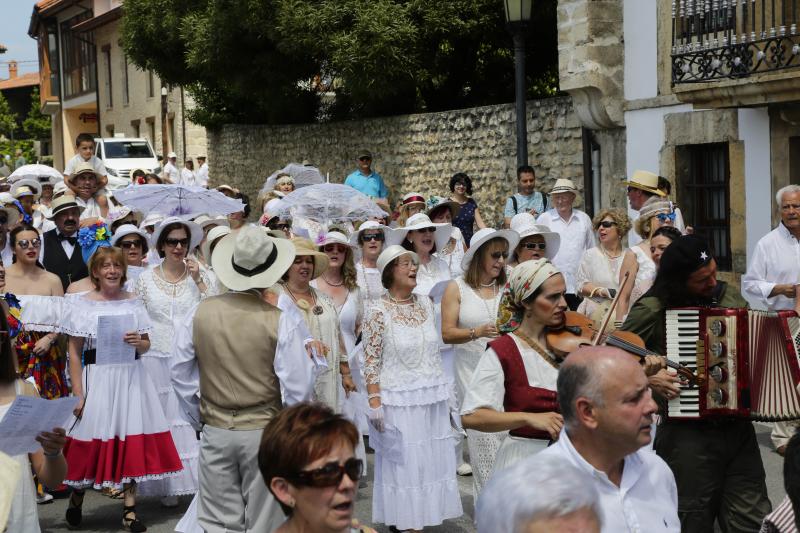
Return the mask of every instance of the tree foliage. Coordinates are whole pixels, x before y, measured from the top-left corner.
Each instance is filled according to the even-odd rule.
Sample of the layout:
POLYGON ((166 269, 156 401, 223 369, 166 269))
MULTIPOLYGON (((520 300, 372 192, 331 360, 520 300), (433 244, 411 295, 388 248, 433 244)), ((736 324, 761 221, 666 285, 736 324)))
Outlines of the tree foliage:
POLYGON ((13 113, 7 100, 1 92, 0 95, 0 136, 4 136, 8 138, 12 138, 18 126, 17 121, 17 115, 13 113))
MULTIPOLYGON (((225 122, 252 123, 304 122, 322 118, 345 118, 440 110, 513 101, 514 89, 513 48, 499 0, 126 0, 122 42, 129 57, 140 67, 154 70, 165 82, 189 87, 198 104, 194 119, 211 127, 225 122)), ((538 0, 527 41, 529 97, 556 93, 556 0, 538 0)))
POLYGON ((31 107, 27 116, 23 122, 23 130, 28 139, 40 140, 50 138, 51 134, 51 119, 49 115, 41 113, 39 88, 37 87, 32 91, 31 100, 31 107))

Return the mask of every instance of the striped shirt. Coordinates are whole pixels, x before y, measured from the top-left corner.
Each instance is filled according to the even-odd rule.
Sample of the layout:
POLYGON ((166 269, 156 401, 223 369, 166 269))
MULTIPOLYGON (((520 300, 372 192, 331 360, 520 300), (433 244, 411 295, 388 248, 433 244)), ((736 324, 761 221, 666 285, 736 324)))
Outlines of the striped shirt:
POLYGON ((795 517, 793 508, 790 500, 787 495, 780 504, 769 514, 765 517, 759 533, 797 533, 798 531, 795 522, 795 517))

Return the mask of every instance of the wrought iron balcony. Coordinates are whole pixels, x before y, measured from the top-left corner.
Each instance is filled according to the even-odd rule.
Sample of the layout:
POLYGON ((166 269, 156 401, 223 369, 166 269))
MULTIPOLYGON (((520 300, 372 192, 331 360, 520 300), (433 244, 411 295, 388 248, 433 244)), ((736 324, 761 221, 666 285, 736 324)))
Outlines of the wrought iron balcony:
POLYGON ((672 84, 699 83, 725 79, 740 79, 763 73, 780 71, 800 67, 800 35, 798 31, 798 0, 672 0, 672 84))

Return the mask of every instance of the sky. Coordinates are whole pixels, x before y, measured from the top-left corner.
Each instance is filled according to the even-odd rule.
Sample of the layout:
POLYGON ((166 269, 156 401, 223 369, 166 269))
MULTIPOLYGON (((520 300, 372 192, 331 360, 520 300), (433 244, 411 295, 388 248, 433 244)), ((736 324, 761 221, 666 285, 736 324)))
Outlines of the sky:
POLYGON ((7 47, 8 51, 4 54, 0 54, 0 79, 8 79, 8 69, 7 64, 10 59, 18 61, 20 74, 38 71, 38 61, 37 42, 31 38, 27 34, 31 16, 36 0, 0 0, 0 10, 3 20, 0 31, 0 43, 7 47))

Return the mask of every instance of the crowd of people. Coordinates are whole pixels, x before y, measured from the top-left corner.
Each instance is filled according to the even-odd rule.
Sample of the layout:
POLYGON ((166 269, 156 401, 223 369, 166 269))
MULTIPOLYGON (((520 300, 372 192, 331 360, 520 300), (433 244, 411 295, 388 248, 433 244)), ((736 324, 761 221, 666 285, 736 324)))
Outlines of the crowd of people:
MULTIPOLYGON (((373 167, 373 153, 363 149, 344 184, 371 198, 386 216, 311 225, 280 205, 296 188, 291 174, 277 174, 253 204, 259 223, 251 224, 249 198, 231 186, 218 185, 218 195, 241 200, 241 212, 168 216, 124 206, 105 190, 105 171, 93 155, 91 136, 80 135, 63 179, 20 179, 3 185, 0 215, 0 304, 0 418, 17 395, 78 399, 71 421, 38 436, 42 451, 13 458, 23 469, 8 516, 7 532, 39 532, 36 504, 66 494, 65 522, 71 528, 81 528, 85 490, 97 490, 122 503, 121 524, 127 531, 146 531, 145 519, 135 512, 138 495, 158 496, 164 506, 176 506, 180 496, 194 495, 177 532, 266 531, 373 531, 353 519, 355 503, 367 473, 367 449, 374 450, 371 522, 415 532, 464 514, 456 476, 471 476, 478 532, 569 531, 712 531, 715 522, 728 531, 794 531, 792 508, 798 494, 787 472, 787 499, 772 514, 753 424, 744 419, 674 420, 665 411, 666 402, 680 394, 684 382, 657 354, 640 359, 611 346, 563 348, 557 338, 572 312, 597 322, 610 315, 608 330, 636 332, 653 353, 665 353, 665 309, 686 306, 746 307, 742 294, 718 279, 713 250, 687 226, 669 194, 670 183, 652 172, 636 171, 625 183, 631 210, 603 209, 591 217, 575 207, 578 189, 571 179, 558 179, 549 191, 537 190, 534 168, 524 165, 517 170, 518 192, 504 202, 502 229, 487 226, 466 173, 454 174, 442 196, 409 191, 390 209, 388 188, 373 167), (130 347, 128 360, 110 362, 103 326, 123 323, 120 343, 130 347)), ((776 194, 782 224, 760 242, 742 285, 744 294, 767 309, 795 309, 800 250, 800 186, 788 186, 776 194)), ((133 175, 135 183, 205 185, 209 174, 183 174, 171 153, 162 175, 133 175)), ((778 452, 796 460, 795 423, 778 423, 772 433, 778 452)))

